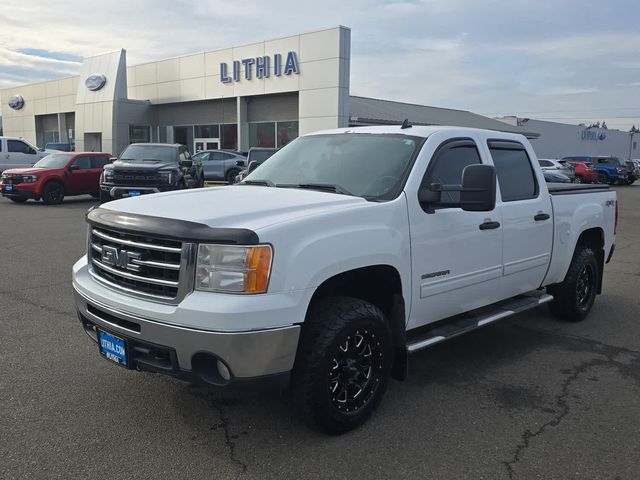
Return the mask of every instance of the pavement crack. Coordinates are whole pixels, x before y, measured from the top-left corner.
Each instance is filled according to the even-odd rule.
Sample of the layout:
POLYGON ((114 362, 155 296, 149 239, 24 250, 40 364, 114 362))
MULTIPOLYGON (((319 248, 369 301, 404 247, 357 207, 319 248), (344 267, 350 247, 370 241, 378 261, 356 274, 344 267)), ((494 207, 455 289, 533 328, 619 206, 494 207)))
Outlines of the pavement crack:
POLYGON ((515 466, 520 460, 525 450, 529 447, 532 440, 541 435, 548 429, 559 425, 562 421, 570 412, 570 407, 567 398, 570 395, 569 390, 572 383, 577 380, 579 376, 589 369, 595 367, 610 364, 614 361, 608 357, 605 359, 594 359, 584 362, 573 368, 571 374, 566 378, 562 384, 560 393, 555 398, 555 403, 557 411, 553 418, 542 425, 534 431, 527 430, 522 434, 520 443, 516 447, 513 453, 511 460, 503 462, 510 480, 515 479, 515 466))
POLYGON ((225 439, 225 444, 228 450, 229 459, 239 467, 240 471, 236 477, 237 478, 246 473, 248 466, 236 457, 236 445, 230 432, 229 423, 223 406, 219 404, 215 403, 215 405, 218 411, 220 423, 219 425, 223 431, 225 439))

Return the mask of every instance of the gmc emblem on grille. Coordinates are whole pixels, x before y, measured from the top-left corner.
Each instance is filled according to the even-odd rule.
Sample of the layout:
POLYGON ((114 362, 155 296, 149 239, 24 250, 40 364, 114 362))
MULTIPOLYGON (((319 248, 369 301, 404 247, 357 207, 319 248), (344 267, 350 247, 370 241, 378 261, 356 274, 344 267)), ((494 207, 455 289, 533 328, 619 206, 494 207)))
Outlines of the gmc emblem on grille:
POLYGON ((132 263, 133 260, 141 260, 141 253, 135 252, 130 252, 126 250, 120 250, 114 246, 102 245, 102 254, 101 259, 103 263, 116 267, 136 272, 140 272, 142 266, 132 263))

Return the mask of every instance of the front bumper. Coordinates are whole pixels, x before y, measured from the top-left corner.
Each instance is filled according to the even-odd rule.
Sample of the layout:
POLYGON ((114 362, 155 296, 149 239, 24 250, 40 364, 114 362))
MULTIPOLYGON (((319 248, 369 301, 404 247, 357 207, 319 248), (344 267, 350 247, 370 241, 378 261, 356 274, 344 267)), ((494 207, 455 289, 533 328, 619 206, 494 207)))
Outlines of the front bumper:
POLYGON ((3 197, 13 198, 35 199, 39 198, 35 184, 12 184, 12 190, 6 190, 6 185, 0 183, 0 187, 1 193, 3 197))
POLYGON ((152 186, 134 186, 136 185, 119 186, 106 184, 102 184, 100 188, 102 192, 108 193, 111 198, 116 199, 129 197, 131 191, 139 192, 140 195, 170 191, 177 188, 173 185, 167 185, 167 184, 152 186))
MULTIPOLYGON (((223 324, 228 315, 221 306, 225 301, 211 301, 199 305, 202 310, 194 311, 188 305, 190 300, 189 296, 182 302, 186 305, 169 306, 132 298, 105 288, 97 283, 88 275, 86 265, 80 262, 74 266, 73 283, 76 307, 85 330, 95 342, 95 326, 123 338, 133 346, 141 345, 142 357, 133 357, 132 367, 185 377, 197 375, 201 363, 197 360, 204 355, 222 361, 230 372, 230 384, 291 372, 294 363, 301 326, 291 323, 271 328, 257 328, 242 331, 212 330, 199 323, 202 318, 207 319, 209 325, 223 324), (164 360, 160 362, 149 361, 143 351, 153 346, 164 360)), ((257 313, 248 309, 244 312, 234 311, 235 324, 240 326, 243 315, 249 319, 257 313)), ((283 309, 262 312, 265 318, 279 318, 283 309)))

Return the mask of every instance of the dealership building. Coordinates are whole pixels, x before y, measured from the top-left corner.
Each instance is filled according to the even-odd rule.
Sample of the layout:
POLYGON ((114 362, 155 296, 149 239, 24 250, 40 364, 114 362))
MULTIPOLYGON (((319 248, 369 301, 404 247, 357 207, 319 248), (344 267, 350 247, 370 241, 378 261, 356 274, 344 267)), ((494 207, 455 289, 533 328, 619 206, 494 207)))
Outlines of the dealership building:
POLYGON ((467 126, 536 135, 524 128, 464 111, 423 106, 350 95, 351 29, 341 26, 224 49, 204 52, 130 66, 126 62, 126 52, 122 50, 85 58, 77 76, 12 87, 0 91, 4 135, 22 137, 41 148, 48 142, 73 142, 77 151, 105 151, 118 154, 131 142, 165 142, 186 144, 192 151, 221 148, 245 151, 254 146, 280 147, 300 135, 322 129, 362 125, 399 123, 406 118, 416 124, 467 126))

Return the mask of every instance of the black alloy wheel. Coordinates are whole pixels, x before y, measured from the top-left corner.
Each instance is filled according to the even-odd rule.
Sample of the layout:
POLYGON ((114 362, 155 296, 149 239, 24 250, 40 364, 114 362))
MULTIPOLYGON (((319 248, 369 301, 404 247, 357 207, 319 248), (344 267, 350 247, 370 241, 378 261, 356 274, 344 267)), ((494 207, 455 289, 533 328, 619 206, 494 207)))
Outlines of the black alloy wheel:
POLYGON ((326 433, 334 435, 344 433, 357 427, 367 420, 380 403, 388 384, 394 353, 391 331, 384 313, 371 303, 353 297, 329 297, 318 300, 311 306, 302 330, 291 382, 292 409, 305 423, 326 433))
POLYGON ((366 329, 354 329, 334 351, 330 364, 328 385, 329 393, 333 406, 342 412, 356 412, 365 407, 374 396, 380 384, 380 374, 383 367, 383 353, 380 347, 380 341, 376 338, 374 333, 366 329))
POLYGON ((595 273, 591 264, 585 264, 582 270, 579 274, 576 284, 576 300, 579 308, 584 308, 588 303, 592 295, 592 292, 595 287, 595 273))
POLYGON ((49 205, 53 205, 62 203, 64 196, 64 189, 63 185, 59 183, 54 181, 49 183, 44 186, 43 192, 42 199, 45 204, 49 205))
POLYGON ((237 170, 231 170, 227 172, 225 179, 228 184, 233 184, 235 181, 235 177, 238 175, 239 171, 237 170))

